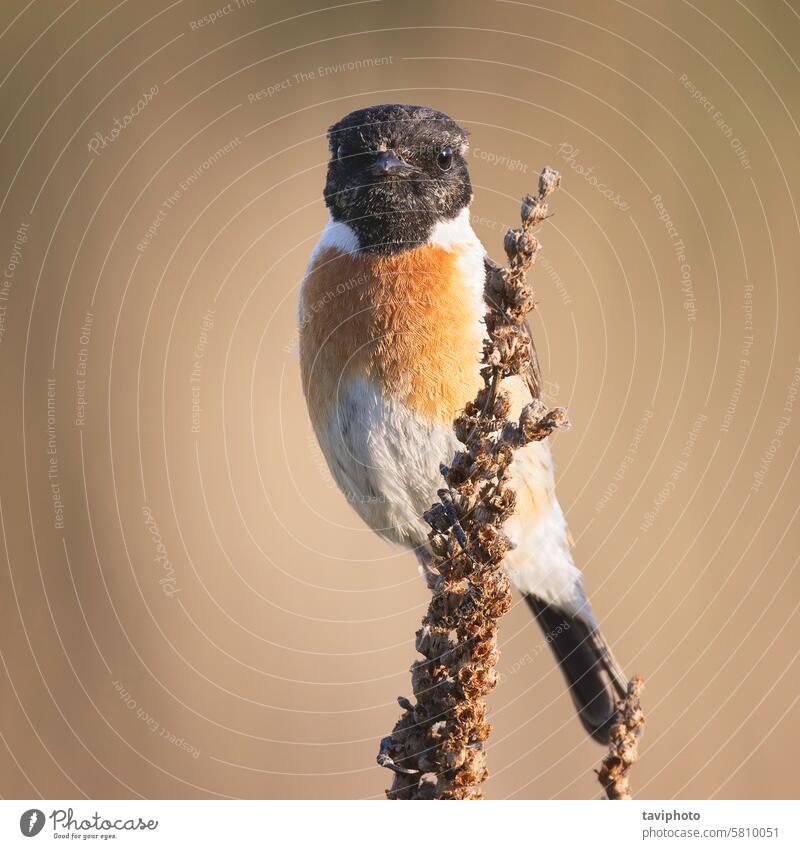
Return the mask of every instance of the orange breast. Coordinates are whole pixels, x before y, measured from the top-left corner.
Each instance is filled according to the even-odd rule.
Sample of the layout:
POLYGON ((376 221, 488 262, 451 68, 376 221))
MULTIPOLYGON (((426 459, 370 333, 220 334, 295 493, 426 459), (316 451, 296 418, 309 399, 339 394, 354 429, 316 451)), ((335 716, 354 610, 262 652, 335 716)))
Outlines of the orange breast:
POLYGON ((327 414, 341 384, 357 377, 369 377, 385 392, 399 398, 420 415, 450 423, 480 386, 479 357, 483 334, 468 281, 464 280, 457 251, 435 246, 424 246, 392 256, 344 254, 332 247, 322 250, 304 282, 300 314, 300 351, 302 375, 311 415, 317 420, 327 414))

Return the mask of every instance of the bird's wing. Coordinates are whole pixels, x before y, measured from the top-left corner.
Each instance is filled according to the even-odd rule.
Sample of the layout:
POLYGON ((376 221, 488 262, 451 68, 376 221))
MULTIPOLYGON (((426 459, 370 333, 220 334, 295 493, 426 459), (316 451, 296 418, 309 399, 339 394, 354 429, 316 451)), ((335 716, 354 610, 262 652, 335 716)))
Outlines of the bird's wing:
MULTIPOLYGON (((529 390, 533 399, 539 399, 541 396, 541 372, 537 353, 527 318, 523 323, 522 328, 530 343, 531 354, 529 367, 520 375, 523 379, 529 390)), ((492 260, 486 257, 484 261, 486 277, 488 281, 489 276, 498 267, 492 260)))
POLYGON ((523 328, 529 339, 531 353, 529 366, 522 375, 531 393, 533 399, 539 399, 541 396, 541 375, 538 357, 531 330, 526 319, 523 324, 523 328))

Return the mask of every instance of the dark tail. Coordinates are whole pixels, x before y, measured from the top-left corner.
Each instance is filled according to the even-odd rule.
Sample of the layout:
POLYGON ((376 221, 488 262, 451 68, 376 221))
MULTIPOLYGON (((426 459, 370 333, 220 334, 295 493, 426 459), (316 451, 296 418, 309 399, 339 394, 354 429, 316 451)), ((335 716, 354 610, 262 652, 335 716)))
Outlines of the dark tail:
POLYGON ((585 622, 550 605, 533 595, 525 595, 526 600, 545 634, 566 680, 580 719, 590 736, 598 742, 607 743, 614 718, 616 698, 625 695, 627 688, 627 679, 613 657, 598 629, 589 627, 585 622))

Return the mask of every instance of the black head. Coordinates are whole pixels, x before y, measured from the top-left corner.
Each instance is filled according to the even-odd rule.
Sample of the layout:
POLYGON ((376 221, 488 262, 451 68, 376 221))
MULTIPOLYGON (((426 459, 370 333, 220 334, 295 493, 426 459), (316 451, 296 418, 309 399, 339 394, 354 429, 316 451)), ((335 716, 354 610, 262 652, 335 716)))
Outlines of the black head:
POLYGON ((468 145, 466 132, 448 116, 431 108, 398 104, 386 104, 358 110, 347 115, 329 129, 328 138, 331 155, 324 194, 325 200, 334 220, 348 224, 357 233, 362 251, 390 254, 414 247, 424 242, 438 222, 453 218, 471 202, 472 192, 465 156, 468 145))

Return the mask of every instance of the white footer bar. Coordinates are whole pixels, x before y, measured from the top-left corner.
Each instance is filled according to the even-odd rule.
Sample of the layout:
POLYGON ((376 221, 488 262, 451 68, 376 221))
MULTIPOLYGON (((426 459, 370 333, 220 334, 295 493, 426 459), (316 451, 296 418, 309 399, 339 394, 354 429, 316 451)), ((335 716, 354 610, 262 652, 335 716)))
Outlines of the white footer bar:
POLYGON ((475 849, 498 847, 561 849, 648 846, 721 847, 800 847, 799 803, 795 801, 639 801, 614 803, 599 801, 486 801, 443 808, 435 803, 414 804, 367 801, 70 801, 0 801, 0 847, 74 843, 146 847, 222 846, 226 849, 234 847, 346 847, 350 849, 428 849, 433 846, 475 849))

